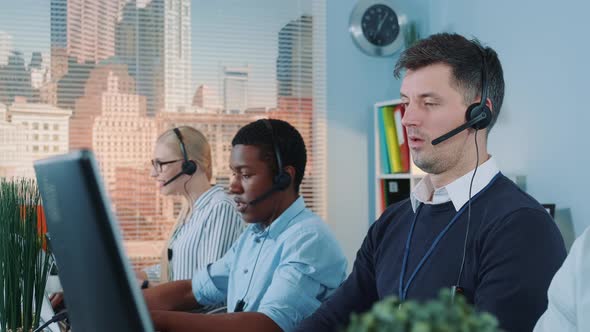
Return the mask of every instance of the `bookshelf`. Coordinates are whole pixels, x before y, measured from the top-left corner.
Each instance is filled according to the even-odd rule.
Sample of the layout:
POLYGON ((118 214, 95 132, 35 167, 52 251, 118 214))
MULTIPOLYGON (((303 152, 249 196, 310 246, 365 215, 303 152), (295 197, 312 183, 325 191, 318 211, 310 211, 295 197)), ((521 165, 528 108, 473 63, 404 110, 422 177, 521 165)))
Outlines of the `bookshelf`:
MULTIPOLYGON (((409 196, 410 192, 425 174, 413 164, 408 148, 406 159, 409 165, 403 171, 394 172, 390 163, 388 163, 389 172, 383 169, 384 163, 382 149, 387 149, 386 154, 391 153, 391 145, 382 146, 382 137, 387 136, 382 133, 384 125, 380 122, 383 121, 382 110, 383 107, 394 107, 400 104, 402 100, 397 99, 393 100, 383 101, 374 103, 373 112, 374 123, 373 123, 375 158, 374 164, 375 168, 375 177, 374 181, 375 191, 375 215, 377 219, 380 216, 387 206, 396 202, 409 196), (385 194, 390 199, 386 202, 385 194)), ((406 131, 401 124, 401 115, 394 118, 398 145, 407 144, 407 138, 403 134, 398 134, 399 129, 406 131)), ((400 147, 396 147, 399 154, 403 154, 400 147)), ((389 157, 384 158, 389 161, 389 157)))

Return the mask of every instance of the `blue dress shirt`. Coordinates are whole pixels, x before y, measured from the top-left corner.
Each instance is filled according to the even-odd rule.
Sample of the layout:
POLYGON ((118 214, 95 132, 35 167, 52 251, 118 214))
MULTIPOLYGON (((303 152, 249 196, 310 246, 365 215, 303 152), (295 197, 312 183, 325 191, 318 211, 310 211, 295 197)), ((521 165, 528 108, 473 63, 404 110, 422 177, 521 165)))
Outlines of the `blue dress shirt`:
POLYGON ((311 315, 330 294, 342 283, 346 276, 346 259, 336 239, 321 218, 306 208, 303 199, 300 197, 267 228, 257 224, 250 225, 234 244, 230 250, 218 261, 197 272, 192 280, 193 293, 200 305, 212 305, 222 303, 227 300, 228 312, 233 312, 237 302, 243 298, 245 305, 244 311, 263 313, 271 319, 284 331, 292 331, 305 318, 311 315))

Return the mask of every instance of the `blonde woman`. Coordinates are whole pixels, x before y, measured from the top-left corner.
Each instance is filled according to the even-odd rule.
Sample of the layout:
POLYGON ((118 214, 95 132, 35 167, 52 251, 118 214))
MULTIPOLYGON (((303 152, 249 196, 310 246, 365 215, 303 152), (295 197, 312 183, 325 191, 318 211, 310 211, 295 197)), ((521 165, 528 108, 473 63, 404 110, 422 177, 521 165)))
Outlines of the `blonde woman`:
MULTIPOLYGON (((177 280, 191 279, 194 272, 221 258, 242 232, 244 228, 243 221, 236 209, 234 201, 228 196, 220 186, 211 186, 212 166, 211 149, 205 136, 193 127, 184 126, 166 131, 157 139, 153 155, 151 176, 157 181, 160 192, 164 195, 182 195, 187 201, 178 217, 177 222, 163 251, 161 262, 142 271, 135 272, 143 289, 159 283, 177 280)), ((57 308, 62 305, 63 292, 51 294, 50 300, 53 307, 57 308)))
POLYGON ((164 248, 160 264, 149 267, 137 273, 144 288, 157 283, 179 280, 191 279, 194 272, 221 258, 243 231, 243 222, 236 210, 234 201, 226 194, 221 186, 211 186, 212 168, 211 150, 208 141, 202 133, 188 125, 165 131, 157 140, 153 154, 151 175, 157 182, 162 195, 182 195, 186 200, 186 206, 181 212, 165 248, 164 248))

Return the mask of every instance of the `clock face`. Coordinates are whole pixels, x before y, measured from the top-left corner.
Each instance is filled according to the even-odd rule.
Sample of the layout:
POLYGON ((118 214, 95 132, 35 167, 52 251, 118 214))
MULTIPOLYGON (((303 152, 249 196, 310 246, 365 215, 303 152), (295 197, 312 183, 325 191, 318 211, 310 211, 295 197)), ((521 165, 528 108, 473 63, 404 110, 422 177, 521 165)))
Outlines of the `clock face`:
POLYGON ((388 56, 392 55, 403 47, 404 43, 404 30, 408 21, 408 16, 396 6, 396 1, 402 0, 358 0, 357 4, 351 13, 349 24, 349 31, 354 42, 359 49, 368 55, 377 56, 388 56))
POLYGON ((386 46, 394 42, 400 33, 400 26, 398 20, 398 16, 392 8, 383 4, 374 4, 363 13, 361 26, 364 37, 372 44, 378 46, 386 46))

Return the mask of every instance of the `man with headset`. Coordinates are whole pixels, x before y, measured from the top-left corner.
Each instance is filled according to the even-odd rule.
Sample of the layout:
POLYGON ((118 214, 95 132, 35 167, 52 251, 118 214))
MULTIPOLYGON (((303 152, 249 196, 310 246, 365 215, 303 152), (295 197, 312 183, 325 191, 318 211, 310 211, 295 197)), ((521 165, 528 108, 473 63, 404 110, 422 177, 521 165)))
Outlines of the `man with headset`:
POLYGON ((498 318, 501 328, 508 331, 531 331, 536 321, 547 306, 546 292, 551 279, 565 258, 566 252, 560 233, 551 218, 539 203, 522 191, 499 171, 496 161, 487 152, 487 136, 500 111, 504 93, 503 73, 496 51, 456 34, 431 35, 403 52, 395 68, 396 77, 405 70, 400 92, 405 111, 402 123, 406 129, 414 163, 427 174, 415 188, 408 199, 390 206, 371 227, 357 255, 352 273, 339 289, 309 318, 300 325, 297 331, 334 331, 347 324, 351 313, 368 311, 373 303, 389 295, 396 295, 403 301, 408 299, 425 300, 436 297, 441 288, 449 288, 463 296, 479 310, 490 312, 498 318))
POLYGON ((230 164, 233 173, 229 188, 234 197, 238 210, 249 226, 224 257, 197 272, 191 280, 173 282, 146 290, 144 294, 156 329, 160 331, 292 331, 301 320, 313 313, 328 296, 339 286, 346 276, 346 259, 337 241, 322 220, 307 208, 299 192, 306 165, 306 150, 302 137, 294 127, 284 121, 262 119, 249 124, 240 129, 232 141, 230 164), (228 314, 208 315, 180 312, 221 303, 227 303, 228 314))

